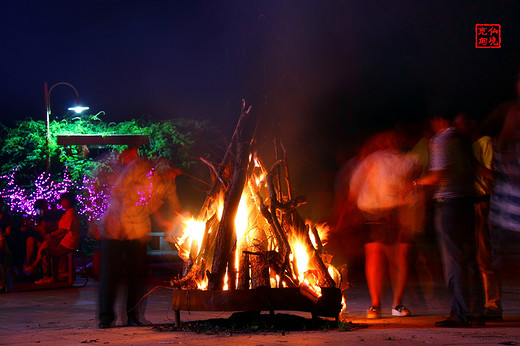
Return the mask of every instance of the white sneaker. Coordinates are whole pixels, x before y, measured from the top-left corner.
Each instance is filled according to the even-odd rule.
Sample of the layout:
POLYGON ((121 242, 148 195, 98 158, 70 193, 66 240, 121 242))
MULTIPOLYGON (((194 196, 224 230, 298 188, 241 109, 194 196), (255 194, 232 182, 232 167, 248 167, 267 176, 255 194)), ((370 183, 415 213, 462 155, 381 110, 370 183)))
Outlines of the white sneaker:
POLYGON ((411 314, 410 310, 403 305, 401 304, 402 305, 397 305, 396 307, 392 309, 392 316, 404 317, 408 316, 412 315, 411 314))

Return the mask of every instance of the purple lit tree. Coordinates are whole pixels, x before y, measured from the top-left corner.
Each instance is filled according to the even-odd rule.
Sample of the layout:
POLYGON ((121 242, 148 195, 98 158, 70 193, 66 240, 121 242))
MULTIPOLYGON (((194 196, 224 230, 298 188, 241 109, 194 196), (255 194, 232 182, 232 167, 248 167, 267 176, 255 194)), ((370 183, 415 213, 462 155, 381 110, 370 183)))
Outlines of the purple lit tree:
POLYGON ((61 194, 75 190, 78 192, 76 199, 78 203, 77 210, 79 214, 86 215, 89 221, 94 220, 98 220, 101 218, 109 204, 110 187, 106 185, 100 185, 97 179, 91 180, 85 176, 81 185, 71 180, 66 169, 59 181, 51 180, 50 173, 43 173, 39 175, 33 183, 34 188, 31 192, 15 183, 15 176, 18 169, 16 168, 8 175, 0 176, 0 179, 5 179, 5 187, 0 192, 0 196, 9 207, 11 212, 21 214, 25 216, 33 216, 37 214, 34 208, 34 202, 39 199, 45 199, 49 204, 58 203, 61 194))
POLYGON ((78 207, 78 212, 87 216, 88 221, 99 220, 104 214, 110 203, 110 192, 114 187, 107 184, 102 184, 98 178, 91 179, 84 175, 83 184, 79 189, 84 193, 77 195, 78 207))

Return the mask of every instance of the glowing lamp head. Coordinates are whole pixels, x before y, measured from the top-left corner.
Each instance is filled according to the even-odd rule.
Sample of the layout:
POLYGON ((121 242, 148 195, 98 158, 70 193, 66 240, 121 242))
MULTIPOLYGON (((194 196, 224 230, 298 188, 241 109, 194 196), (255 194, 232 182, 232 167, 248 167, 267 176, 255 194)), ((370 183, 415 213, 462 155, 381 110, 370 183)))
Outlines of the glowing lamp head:
POLYGON ((77 105, 78 106, 68 108, 68 110, 71 110, 77 112, 75 113, 80 113, 84 111, 89 109, 89 107, 85 107, 77 105))

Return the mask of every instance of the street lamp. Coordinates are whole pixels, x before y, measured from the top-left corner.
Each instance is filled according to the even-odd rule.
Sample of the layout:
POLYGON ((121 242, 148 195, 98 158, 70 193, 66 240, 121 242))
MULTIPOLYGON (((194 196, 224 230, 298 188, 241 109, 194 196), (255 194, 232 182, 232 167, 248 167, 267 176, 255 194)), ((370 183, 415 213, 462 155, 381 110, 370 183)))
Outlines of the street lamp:
POLYGON ((50 106, 50 93, 56 86, 61 85, 66 85, 72 88, 76 95, 76 106, 67 109, 77 112, 75 113, 80 113, 85 110, 89 110, 89 107, 84 107, 80 106, 79 99, 79 95, 75 87, 71 84, 67 82, 59 82, 53 85, 48 89, 47 84, 45 81, 44 86, 44 92, 46 115, 46 135, 47 157, 47 162, 46 169, 49 173, 50 165, 50 129, 49 118, 51 113, 50 106))

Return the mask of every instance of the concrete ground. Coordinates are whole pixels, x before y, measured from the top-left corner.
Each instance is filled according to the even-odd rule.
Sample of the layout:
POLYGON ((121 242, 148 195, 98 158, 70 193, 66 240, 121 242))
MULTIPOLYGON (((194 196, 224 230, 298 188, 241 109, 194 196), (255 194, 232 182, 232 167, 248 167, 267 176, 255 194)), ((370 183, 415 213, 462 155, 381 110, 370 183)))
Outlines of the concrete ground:
MULTIPOLYGON (((390 316, 390 293, 385 298, 387 305, 383 307, 383 318, 378 320, 366 320, 366 311, 370 304, 368 292, 363 280, 356 281, 344 293, 347 300, 347 310, 341 314, 341 320, 353 322, 362 328, 345 331, 337 330, 235 334, 223 333, 210 335, 202 333, 170 331, 166 328, 155 328, 154 325, 173 325, 174 315, 171 309, 171 294, 167 278, 153 278, 146 304, 146 318, 151 325, 140 327, 125 327, 119 318, 114 329, 98 329, 96 315, 97 281, 91 281, 84 287, 20 290, 0 295, 0 345, 40 344, 45 345, 96 344, 124 344, 141 345, 164 344, 200 344, 285 345, 289 344, 306 345, 341 344, 434 344, 513 345, 520 344, 520 288, 517 284, 520 278, 507 282, 504 291, 504 322, 487 323, 484 327, 460 328, 435 328, 434 322, 445 318, 449 308, 449 295, 442 283, 411 284, 404 303, 410 308, 414 316, 402 318, 390 316)), ((231 312, 191 312, 181 311, 182 322, 230 317, 231 312)), ((276 313, 287 313, 310 318, 310 313, 279 311, 276 313)))

